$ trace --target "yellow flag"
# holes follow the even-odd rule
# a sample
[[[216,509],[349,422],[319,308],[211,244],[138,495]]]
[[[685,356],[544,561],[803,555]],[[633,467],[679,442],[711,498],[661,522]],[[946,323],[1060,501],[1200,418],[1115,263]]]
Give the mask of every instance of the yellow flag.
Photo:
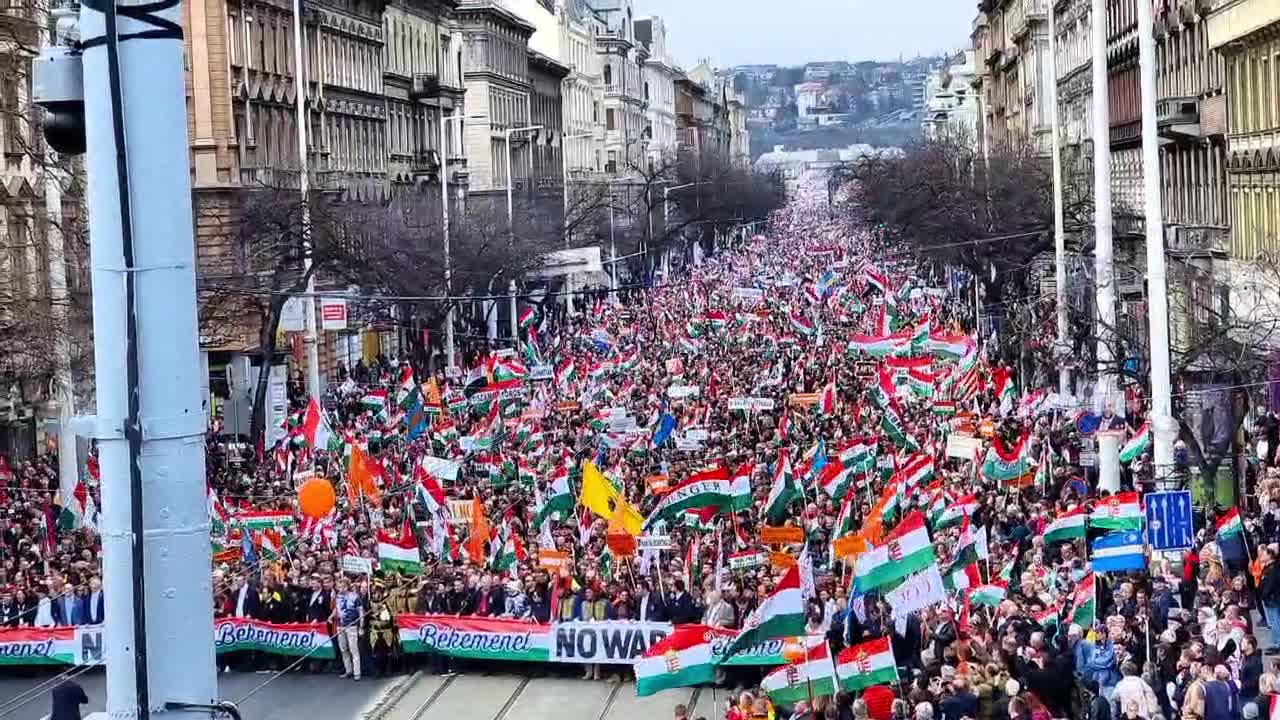
[[[623,496],[614,486],[591,462],[584,462],[582,472],[582,486],[579,503],[599,516],[612,519],[618,514],[626,532],[634,536],[639,535],[643,524],[643,517],[639,512],[629,505]]]

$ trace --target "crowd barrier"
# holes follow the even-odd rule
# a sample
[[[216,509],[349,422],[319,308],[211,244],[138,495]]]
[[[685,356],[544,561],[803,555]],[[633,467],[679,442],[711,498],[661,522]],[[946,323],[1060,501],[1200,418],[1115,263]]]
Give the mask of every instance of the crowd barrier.
[[[424,615],[402,615],[395,618],[402,651],[407,654],[433,653],[453,658],[500,661],[633,665],[652,647],[673,632],[675,626],[668,623],[619,621],[536,623],[497,618]],[[102,625],[69,627],[0,629],[0,666],[95,665],[103,663],[103,629]],[[223,618],[213,622],[216,653],[251,651],[283,656],[335,659],[334,647],[323,623],[276,624],[241,618]],[[774,666],[786,664],[782,656],[784,640],[772,640],[739,652],[723,664],[730,666]],[[705,628],[714,654],[722,655],[736,634],[736,630]]]

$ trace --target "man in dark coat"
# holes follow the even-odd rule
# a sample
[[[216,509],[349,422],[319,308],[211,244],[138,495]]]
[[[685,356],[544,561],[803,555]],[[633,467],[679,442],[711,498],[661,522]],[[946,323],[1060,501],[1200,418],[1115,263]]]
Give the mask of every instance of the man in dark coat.
[[[637,619],[641,621],[664,622],[668,620],[669,610],[660,593],[653,592],[651,580],[645,579],[641,581],[641,592],[637,605]]]
[[[87,704],[89,700],[82,686],[71,680],[65,680],[51,691],[52,710],[48,720],[81,720],[80,706]]]
[[[669,619],[672,623],[681,624],[696,623],[700,619],[692,598],[686,590],[683,580],[676,579],[673,584],[673,590],[669,612]]]

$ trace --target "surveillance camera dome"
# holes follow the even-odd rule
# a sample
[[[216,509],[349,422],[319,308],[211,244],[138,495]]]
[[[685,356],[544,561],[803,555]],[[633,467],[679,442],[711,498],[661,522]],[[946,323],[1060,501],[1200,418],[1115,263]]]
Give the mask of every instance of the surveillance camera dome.
[[[47,111],[42,124],[45,138],[51,148],[60,154],[67,155],[80,155],[86,151],[86,139],[85,118],[82,104],[79,108],[62,111]]]

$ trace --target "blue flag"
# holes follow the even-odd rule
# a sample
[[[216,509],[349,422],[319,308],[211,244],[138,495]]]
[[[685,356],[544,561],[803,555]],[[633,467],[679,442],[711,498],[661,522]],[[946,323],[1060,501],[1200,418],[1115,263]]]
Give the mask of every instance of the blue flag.
[[[1135,531],[1108,533],[1094,541],[1092,548],[1091,564],[1094,571],[1099,573],[1120,572],[1146,569],[1148,564],[1145,554],[1144,538],[1142,533]]]
[[[406,438],[411,441],[415,440],[426,432],[428,425],[426,409],[421,392],[415,387],[410,398],[408,398],[409,406],[403,420],[406,430]]]
[[[675,417],[669,413],[665,413],[659,418],[658,427],[654,433],[652,442],[655,447],[661,447],[671,436],[677,426],[677,421]]]
[[[244,566],[252,570],[256,569],[257,560],[251,533],[247,528],[242,529],[242,562]]]

